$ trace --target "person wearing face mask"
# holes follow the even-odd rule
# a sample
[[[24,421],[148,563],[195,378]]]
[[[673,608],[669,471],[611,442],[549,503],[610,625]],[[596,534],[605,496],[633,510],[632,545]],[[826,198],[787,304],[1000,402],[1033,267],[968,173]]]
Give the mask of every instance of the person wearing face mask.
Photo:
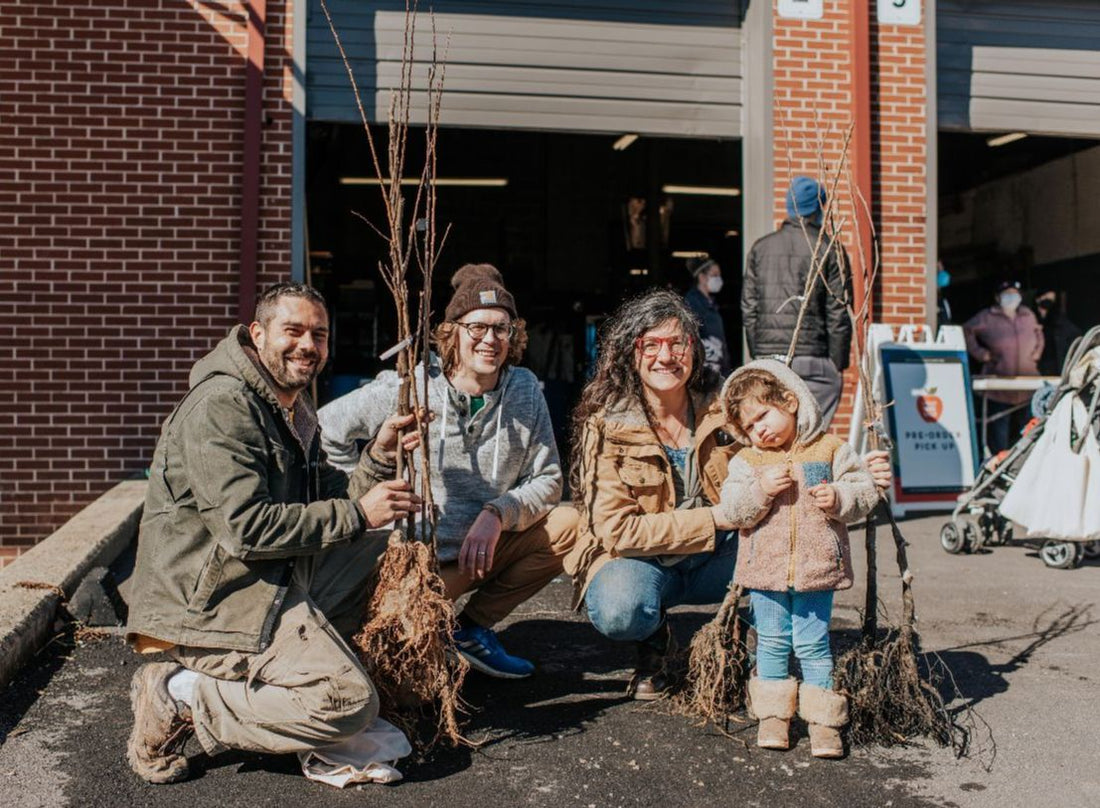
[[[777,231],[761,238],[753,245],[747,258],[742,290],[741,308],[749,351],[753,358],[785,358],[795,329],[799,329],[791,368],[809,387],[822,412],[823,429],[827,430],[839,403],[843,388],[842,372],[848,367],[852,329],[844,300],[850,299],[851,283],[841,269],[842,246],[829,249],[828,238],[821,234],[826,194],[825,188],[811,177],[795,176],[786,195],[787,218]],[[798,323],[807,280],[813,266],[815,250],[818,256],[822,275],[813,284],[802,322]]]
[[[704,364],[724,378],[732,369],[731,357],[725,333],[723,320],[713,297],[720,292],[723,286],[723,281],[720,266],[711,258],[693,258],[688,260],[687,267],[696,283],[685,295],[685,301],[700,323],[700,339],[704,352]]]
[[[1038,362],[1044,347],[1044,335],[1035,314],[1022,304],[1019,282],[1007,281],[999,282],[995,295],[995,305],[982,310],[963,325],[969,354],[981,364],[980,374],[1005,377],[1039,375]],[[992,390],[985,394],[989,400],[987,439],[988,448],[994,455],[1012,444],[1026,420],[1026,411],[1018,406],[1030,400],[1031,392]],[[1012,410],[1010,415],[994,417]]]
[[[1053,288],[1046,288],[1035,297],[1037,315],[1042,325],[1044,337],[1044,348],[1038,364],[1041,375],[1056,376],[1061,374],[1065,360],[1074,341],[1083,334],[1076,324],[1069,320],[1059,303],[1059,292]]]

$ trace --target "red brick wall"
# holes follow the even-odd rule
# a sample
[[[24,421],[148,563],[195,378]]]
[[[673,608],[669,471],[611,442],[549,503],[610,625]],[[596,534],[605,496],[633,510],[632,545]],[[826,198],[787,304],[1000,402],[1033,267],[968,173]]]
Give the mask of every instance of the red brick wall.
[[[923,27],[880,26],[875,22],[875,0],[863,0],[871,16],[872,202],[881,253],[880,275],[873,292],[875,322],[914,323],[925,322],[925,276],[927,131],[925,85],[925,40]],[[774,15],[775,213],[777,225],[785,216],[784,196],[790,177],[799,174],[820,177],[823,158],[826,174],[835,170],[852,117],[851,42],[853,35],[847,3],[825,3],[825,18],[816,21],[784,19]],[[855,372],[846,373],[845,397],[832,428],[846,435],[856,383]],[[850,191],[843,179],[836,194],[848,219],[849,253],[856,256]]]
[[[0,365],[0,565],[45,536],[116,481],[141,472],[149,461],[160,423],[185,388],[188,369],[236,320],[246,41],[245,10],[241,2],[39,0],[33,3],[0,0],[0,166],[5,181],[0,218],[0,327],[4,348]],[[280,0],[269,0],[259,250],[261,288],[289,272],[291,131],[288,6]]]

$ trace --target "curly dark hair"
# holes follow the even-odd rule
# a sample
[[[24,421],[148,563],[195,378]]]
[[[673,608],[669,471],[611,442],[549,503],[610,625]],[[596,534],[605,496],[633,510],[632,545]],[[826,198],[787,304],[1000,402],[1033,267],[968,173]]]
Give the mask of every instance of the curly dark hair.
[[[652,415],[643,393],[642,384],[637,368],[635,342],[640,336],[670,320],[679,322],[683,335],[692,340],[692,370],[687,382],[688,392],[707,392],[717,387],[718,375],[705,366],[697,318],[680,295],[666,289],[655,289],[625,302],[601,325],[595,375],[585,386],[572,416],[571,437],[570,487],[576,499],[580,486],[583,435],[586,422],[599,411],[615,407],[625,402],[636,403],[652,419]]]
[[[438,324],[432,331],[432,340],[441,359],[444,374],[448,376],[457,368],[459,359],[459,330],[456,322],[445,321]],[[528,343],[526,324],[524,318],[517,318],[511,321],[515,331],[509,343],[507,355],[501,369],[510,365],[515,365],[521,360]]]

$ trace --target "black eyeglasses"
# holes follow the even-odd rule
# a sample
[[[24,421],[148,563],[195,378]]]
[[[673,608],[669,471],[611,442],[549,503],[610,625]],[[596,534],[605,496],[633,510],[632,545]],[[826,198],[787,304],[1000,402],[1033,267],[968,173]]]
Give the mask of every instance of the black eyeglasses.
[[[483,339],[491,328],[494,335],[499,341],[506,341],[511,339],[515,333],[515,326],[511,323],[503,323],[491,324],[480,322],[456,322],[456,325],[463,327],[467,332],[471,338],[478,342]]]

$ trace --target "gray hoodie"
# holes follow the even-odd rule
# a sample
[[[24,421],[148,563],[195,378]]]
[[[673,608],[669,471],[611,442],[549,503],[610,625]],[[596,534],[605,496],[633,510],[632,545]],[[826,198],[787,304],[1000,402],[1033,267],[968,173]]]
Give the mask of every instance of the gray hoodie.
[[[436,415],[428,430],[432,461],[432,492],[440,513],[437,527],[440,561],[454,560],[469,528],[487,503],[500,509],[503,531],[523,531],[543,517],[561,500],[562,474],[547,405],[535,374],[524,368],[506,367],[495,389],[485,393],[484,407],[470,417],[470,395],[456,390],[447,380],[433,354],[429,374],[429,407]],[[319,412],[323,446],[332,465],[351,473],[359,460],[358,440],[371,441],[387,417],[396,413],[399,379],[394,371],[385,371],[368,384],[326,405]],[[417,390],[422,390],[422,365],[417,368]],[[415,463],[419,471],[420,455],[415,453]]]

